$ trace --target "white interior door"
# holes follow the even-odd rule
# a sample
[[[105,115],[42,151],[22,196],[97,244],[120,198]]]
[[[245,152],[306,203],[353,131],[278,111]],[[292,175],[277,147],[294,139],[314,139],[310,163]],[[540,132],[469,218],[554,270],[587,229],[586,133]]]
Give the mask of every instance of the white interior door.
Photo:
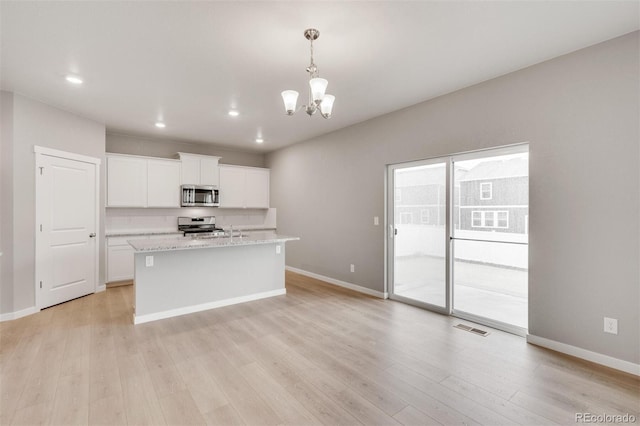
[[[97,233],[97,164],[88,162],[37,153],[36,170],[36,274],[37,307],[41,309],[92,293],[96,291],[98,250]]]

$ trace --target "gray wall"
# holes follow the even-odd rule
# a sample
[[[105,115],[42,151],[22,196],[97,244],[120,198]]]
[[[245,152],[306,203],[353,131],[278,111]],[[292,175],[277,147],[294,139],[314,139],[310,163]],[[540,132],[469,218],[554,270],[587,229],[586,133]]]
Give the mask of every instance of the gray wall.
[[[2,92],[3,105],[8,102],[12,107],[12,134],[10,140],[3,140],[3,175],[10,174],[12,194],[2,199],[3,222],[7,221],[13,237],[12,243],[3,241],[3,252],[10,252],[6,260],[3,256],[2,274],[2,295],[13,292],[11,308],[3,301],[1,313],[14,312],[33,307],[35,303],[34,285],[35,269],[35,155],[32,148],[36,145],[81,154],[101,159],[100,227],[99,231],[100,241],[104,241],[104,206],[105,170],[104,166],[105,150],[105,126],[19,95]],[[104,244],[100,243],[100,266],[99,283],[104,284]],[[14,215],[10,220],[4,213],[7,209]],[[11,152],[11,161],[6,161],[5,152]],[[3,109],[3,128],[7,112]]]
[[[13,249],[13,210],[12,206],[13,188],[12,164],[13,154],[13,94],[5,92],[0,92],[0,216],[0,251],[4,253],[0,260],[0,313],[13,312]]]
[[[221,157],[220,164],[229,164],[259,167],[264,167],[265,156],[261,153],[255,152],[247,152],[230,150],[213,145],[172,140],[168,139],[134,136],[112,133],[107,133],[106,138],[106,151],[112,153],[116,153],[157,157],[166,158],[177,158],[175,153],[180,152],[217,156]]]
[[[271,168],[271,203],[278,211],[278,229],[283,234],[301,236],[301,241],[288,244],[287,265],[380,291],[384,291],[384,226],[373,227],[373,216],[384,216],[385,165],[528,141],[530,145],[530,208],[529,333],[635,363],[640,363],[640,321],[638,316],[640,297],[640,199],[639,106],[639,32],[634,33],[528,68],[267,155],[267,166]],[[603,334],[603,316],[619,319],[619,336]],[[356,264],[356,273],[349,273],[349,263]]]

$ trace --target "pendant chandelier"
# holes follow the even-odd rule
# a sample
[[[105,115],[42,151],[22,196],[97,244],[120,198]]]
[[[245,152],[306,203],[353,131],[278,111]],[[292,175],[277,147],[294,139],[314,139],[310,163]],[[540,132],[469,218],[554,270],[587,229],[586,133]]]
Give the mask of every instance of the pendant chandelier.
[[[327,80],[319,77],[318,69],[313,60],[313,41],[317,39],[320,34],[318,30],[314,29],[306,29],[304,33],[305,38],[310,41],[310,64],[306,69],[309,74],[309,97],[308,104],[301,106],[310,117],[319,109],[323,118],[327,119],[331,117],[332,110],[335,97],[325,93],[328,82]],[[296,111],[296,106],[299,93],[294,90],[286,90],[281,93],[284,102],[287,115],[293,115]]]

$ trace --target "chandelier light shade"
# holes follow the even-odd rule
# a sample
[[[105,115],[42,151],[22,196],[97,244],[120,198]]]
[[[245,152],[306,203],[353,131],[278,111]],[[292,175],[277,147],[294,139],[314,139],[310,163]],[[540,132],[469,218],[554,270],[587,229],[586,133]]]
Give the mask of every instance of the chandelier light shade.
[[[298,91],[290,90],[286,90],[281,93],[284,102],[286,113],[289,115],[293,115],[296,109],[297,100],[299,95]]]
[[[309,82],[310,87],[313,101],[318,105],[323,100],[328,82],[326,79],[320,78],[312,78]]]
[[[329,118],[331,115],[332,110],[334,101],[335,101],[335,96],[328,94],[324,96],[320,105],[321,111],[322,116],[325,118]]]
[[[328,81],[324,78],[320,78],[317,67],[314,62],[313,55],[313,41],[319,37],[319,31],[315,29],[307,29],[304,33],[305,38],[310,41],[310,64],[306,69],[309,74],[309,95],[308,104],[301,107],[304,108],[306,113],[310,116],[319,110],[323,118],[327,119],[331,117],[335,96],[326,94],[326,89],[328,85]],[[285,107],[286,115],[293,115],[297,110],[296,106],[299,93],[294,90],[286,90],[281,93]]]

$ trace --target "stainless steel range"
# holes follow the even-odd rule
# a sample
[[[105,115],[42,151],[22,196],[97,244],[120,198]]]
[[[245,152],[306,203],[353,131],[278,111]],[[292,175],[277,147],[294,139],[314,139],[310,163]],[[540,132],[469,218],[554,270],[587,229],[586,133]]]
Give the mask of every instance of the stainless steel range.
[[[200,237],[223,236],[224,232],[222,228],[216,227],[215,220],[215,216],[207,216],[203,217],[178,217],[178,230],[184,233],[184,236]]]

